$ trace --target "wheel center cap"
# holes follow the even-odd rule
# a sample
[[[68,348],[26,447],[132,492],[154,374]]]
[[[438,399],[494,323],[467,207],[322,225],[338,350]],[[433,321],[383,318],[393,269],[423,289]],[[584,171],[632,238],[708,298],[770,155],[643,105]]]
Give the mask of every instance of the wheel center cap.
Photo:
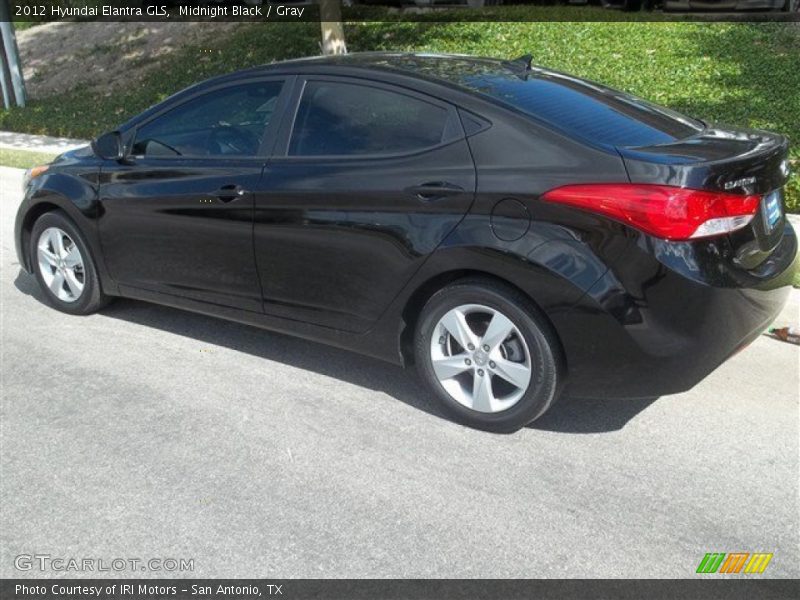
[[[475,364],[479,366],[485,366],[488,360],[488,357],[486,353],[482,351],[476,351],[473,356]]]

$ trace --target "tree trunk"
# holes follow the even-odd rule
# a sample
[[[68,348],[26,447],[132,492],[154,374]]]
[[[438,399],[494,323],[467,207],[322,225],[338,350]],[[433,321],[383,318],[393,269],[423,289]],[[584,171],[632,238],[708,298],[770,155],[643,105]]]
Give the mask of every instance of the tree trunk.
[[[322,39],[321,44],[322,51],[324,55],[343,54],[347,52],[341,18],[341,6],[339,0],[320,0],[319,4],[320,8],[320,15]]]

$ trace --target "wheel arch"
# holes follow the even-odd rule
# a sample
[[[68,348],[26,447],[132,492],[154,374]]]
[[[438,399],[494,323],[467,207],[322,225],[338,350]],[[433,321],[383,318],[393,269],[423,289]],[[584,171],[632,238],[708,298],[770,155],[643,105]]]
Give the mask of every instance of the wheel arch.
[[[30,207],[22,217],[20,228],[20,243],[21,253],[20,257],[21,265],[26,272],[31,273],[33,269],[30,253],[31,237],[34,224],[44,214],[60,210],[68,214],[59,203],[54,202],[52,198],[38,202]]]
[[[556,328],[539,301],[518,285],[508,279],[494,273],[478,269],[463,268],[441,272],[425,280],[413,290],[406,301],[402,311],[402,318],[403,326],[400,332],[400,353],[404,364],[409,366],[414,364],[414,337],[418,321],[424,306],[435,293],[447,286],[459,281],[469,280],[484,281],[502,285],[524,296],[526,300],[530,302],[542,323],[550,329],[553,336],[558,343],[556,350],[557,356],[566,373],[567,362],[563,343]]]
[[[116,294],[116,285],[110,278],[106,269],[98,238],[91,218],[78,206],[63,194],[48,190],[41,190],[32,200],[26,211],[20,215],[18,227],[17,240],[19,247],[19,255],[21,267],[28,273],[33,273],[32,259],[30,254],[31,246],[31,238],[34,225],[42,215],[53,212],[61,212],[71,221],[83,236],[87,243],[98,273],[101,288],[105,294]]]

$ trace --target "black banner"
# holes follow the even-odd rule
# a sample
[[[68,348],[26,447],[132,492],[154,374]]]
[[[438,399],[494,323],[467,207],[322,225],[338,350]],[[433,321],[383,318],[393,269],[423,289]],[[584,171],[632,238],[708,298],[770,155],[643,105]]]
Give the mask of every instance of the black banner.
[[[258,598],[278,598],[292,600],[486,600],[492,599],[515,600],[552,599],[673,599],[678,600],[797,599],[800,595],[800,581],[743,578],[703,579],[685,580],[302,580],[298,579],[206,580],[202,579],[126,580],[96,579],[0,580],[0,597],[4,600],[155,600],[173,599],[178,600],[254,600]]]
[[[578,5],[566,0],[486,1],[482,7],[469,6],[466,0],[449,0],[445,3],[434,0],[351,0],[342,7],[342,21],[418,21],[422,22],[483,21],[529,22],[538,21],[695,21],[800,22],[800,12],[780,10],[786,0],[763,0],[762,6],[770,5],[771,9],[756,11],[732,11],[730,0],[706,0],[703,11],[675,12],[663,10],[666,0],[642,2],[646,9],[639,11],[607,10],[587,0]],[[319,21],[319,6],[312,1],[235,0],[9,0],[10,19],[14,21],[108,21],[158,21],[171,22],[175,21],[276,22]],[[621,0],[616,0],[619,7],[625,3]]]

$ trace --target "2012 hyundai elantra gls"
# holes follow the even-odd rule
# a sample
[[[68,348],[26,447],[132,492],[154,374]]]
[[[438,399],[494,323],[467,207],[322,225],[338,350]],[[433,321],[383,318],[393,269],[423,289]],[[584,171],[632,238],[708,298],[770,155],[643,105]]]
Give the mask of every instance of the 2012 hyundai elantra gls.
[[[787,138],[769,132],[715,127],[595,83],[530,65],[530,57],[509,61],[458,56],[374,53],[284,62],[217,78],[181,92],[85,147],[29,172],[16,223],[16,244],[20,265],[36,277],[52,306],[78,316],[96,311],[116,295],[183,308],[339,346],[398,364],[415,365],[449,418],[492,431],[514,431],[542,415],[560,395],[629,397],[654,396],[686,391],[753,339],[775,318],[787,298],[797,251],[797,237],[784,215],[783,189],[789,173]]]

